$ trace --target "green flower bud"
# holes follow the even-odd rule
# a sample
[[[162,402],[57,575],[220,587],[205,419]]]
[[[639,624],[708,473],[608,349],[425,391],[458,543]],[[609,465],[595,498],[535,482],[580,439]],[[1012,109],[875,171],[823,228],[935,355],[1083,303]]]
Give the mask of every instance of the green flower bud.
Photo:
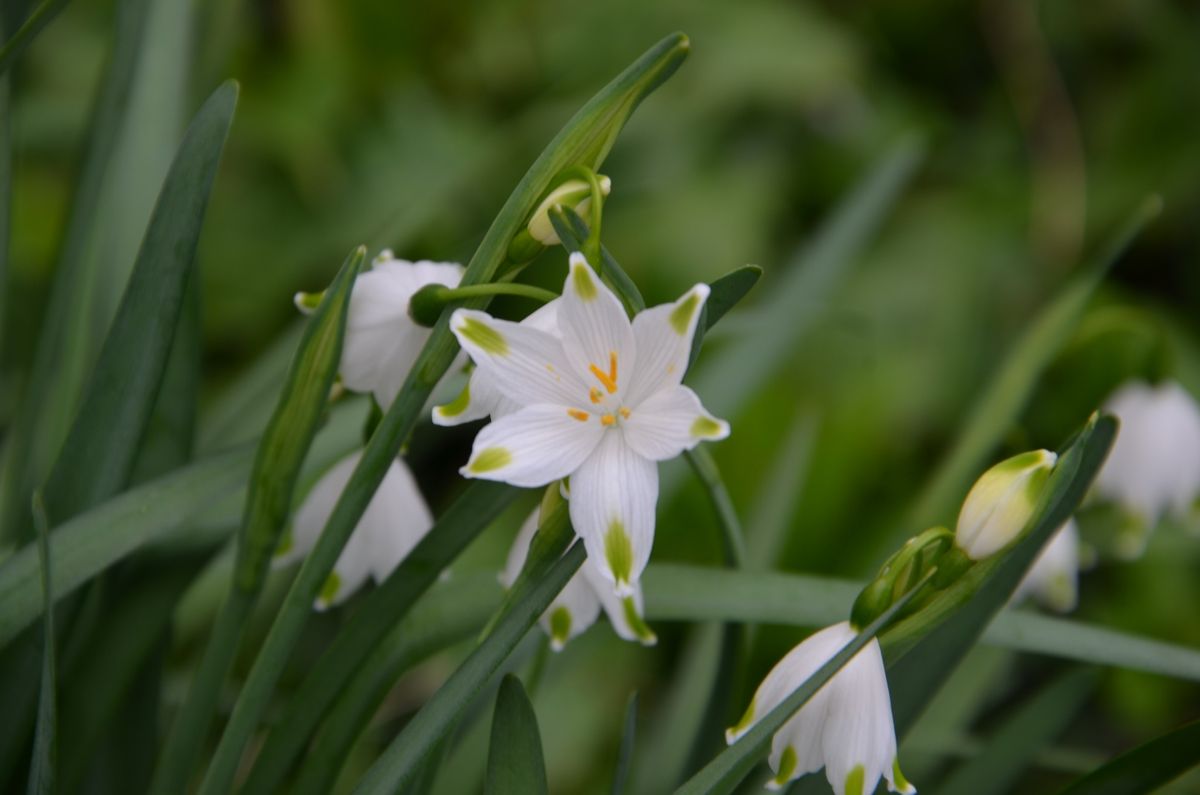
[[[994,466],[982,475],[969,492],[959,515],[956,532],[956,545],[972,560],[985,558],[1007,547],[1019,537],[1032,517],[1048,477],[1057,460],[1056,454],[1046,450],[1037,450],[1017,455]]]
[[[543,246],[551,246],[559,244],[560,240],[549,218],[550,210],[558,206],[573,208],[580,216],[586,218],[591,205],[591,185],[583,179],[568,179],[550,192],[541,202],[528,221],[527,230],[530,236]],[[602,195],[608,196],[611,190],[611,179],[603,175],[597,175]]]
[[[447,303],[446,293],[451,289],[441,284],[432,283],[426,285],[415,292],[409,301],[408,314],[417,325],[431,328],[436,324]]]

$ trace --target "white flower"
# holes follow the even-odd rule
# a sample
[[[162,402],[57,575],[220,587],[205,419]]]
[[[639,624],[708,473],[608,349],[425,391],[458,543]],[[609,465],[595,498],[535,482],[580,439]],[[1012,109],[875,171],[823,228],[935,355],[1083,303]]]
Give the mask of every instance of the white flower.
[[[538,487],[569,476],[570,514],[574,528],[587,545],[588,560],[622,597],[631,595],[651,552],[659,481],[656,462],[672,458],[704,440],[726,438],[729,425],[707,414],[694,392],[681,385],[698,317],[710,290],[699,283],[676,302],[641,311],[631,324],[616,296],[602,284],[580,254],[574,254],[556,317],[562,338],[526,325],[498,320],[482,312],[458,309],[450,324],[460,343],[501,395],[521,408],[494,420],[477,435],[470,460],[461,471],[464,476],[502,481],[521,487]]]
[[[540,619],[541,626],[550,638],[551,649],[559,652],[568,641],[588,629],[595,622],[602,607],[617,634],[623,639],[653,646],[657,638],[642,619],[643,605],[640,586],[636,586],[633,594],[623,599],[616,596],[607,582],[597,581],[598,576],[591,567],[586,566],[574,575]],[[511,588],[525,563],[530,546],[538,526],[538,513],[534,512],[523,524],[509,553],[500,581],[507,588]]]
[[[840,670],[774,735],[769,763],[776,776],[767,783],[768,789],[779,790],[792,780],[825,767],[827,779],[837,795],[862,795],[874,792],[881,775],[891,792],[916,793],[916,789],[905,779],[899,768],[889,690],[879,644],[874,638]],[[841,622],[811,635],[776,664],[759,687],[741,721],[726,732],[727,743],[733,744],[764,716],[781,703],[858,634],[848,622]]]
[[[586,218],[591,206],[591,185],[583,179],[571,179],[565,181],[550,192],[533,213],[526,227],[530,236],[544,246],[558,245],[560,240],[549,217],[549,212],[556,207],[564,207],[571,208],[582,217]],[[611,191],[611,181],[609,177],[597,174],[600,191],[603,196],[608,196]]]
[[[343,385],[352,391],[372,393],[382,409],[386,411],[394,400],[432,330],[415,323],[408,314],[409,302],[414,293],[426,285],[438,283],[452,288],[459,284],[464,270],[460,264],[422,261],[416,263],[395,259],[390,251],[385,250],[374,260],[372,269],[359,275],[353,287],[347,319],[340,369]]]
[[[377,583],[384,581],[433,526],[432,516],[408,468],[400,460],[392,462],[381,484],[341,553],[314,606],[319,610],[341,603],[359,588],[370,575]],[[314,547],[362,454],[360,450],[344,458],[320,478],[296,514],[290,532],[277,551],[273,564],[278,567],[298,561]]]
[[[1038,556],[1012,597],[1015,604],[1029,595],[1046,608],[1064,613],[1073,610],[1077,602],[1077,584],[1080,561],[1078,529],[1074,519],[1069,519],[1051,538]]]
[[[1046,450],[1037,450],[1017,455],[995,465],[981,476],[967,495],[959,514],[956,531],[956,543],[971,559],[978,560],[989,556],[1008,546],[1022,531],[1032,516],[1047,478],[1057,460],[1056,454]]]
[[[1094,484],[1097,496],[1116,501],[1142,524],[1123,541],[1123,552],[1132,558],[1142,552],[1148,532],[1167,514],[1177,517],[1185,516],[1200,488],[1200,409],[1190,394],[1177,383],[1170,381],[1154,386],[1135,381],[1123,385],[1107,401],[1105,408],[1120,420],[1119,432],[1108,457]]]

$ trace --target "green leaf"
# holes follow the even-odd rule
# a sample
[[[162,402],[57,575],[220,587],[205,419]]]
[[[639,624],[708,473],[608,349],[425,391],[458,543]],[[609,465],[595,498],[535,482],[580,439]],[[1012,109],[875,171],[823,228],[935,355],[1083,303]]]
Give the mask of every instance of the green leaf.
[[[612,795],[622,795],[626,790],[634,752],[638,709],[638,693],[634,691],[627,702],[624,719],[620,746],[611,791]]]
[[[200,789],[201,795],[222,795],[230,790],[241,756],[308,617],[310,606],[396,455],[411,432],[429,396],[454,359],[458,346],[449,329],[450,311],[444,311],[397,396],[370,439],[317,544],[305,560],[243,688]],[[591,99],[549,144],[515,188],[484,237],[464,272],[461,287],[491,281],[506,260],[509,246],[557,175],[570,166],[586,165],[596,171],[637,104],[668,77],[685,58],[689,47],[687,38],[678,33],[659,42]],[[466,300],[462,305],[471,308],[486,308],[487,297]]]
[[[230,125],[237,96],[236,84],[226,83],[209,98],[188,129],[159,197],[121,305],[106,338],[76,419],[43,489],[50,519],[57,524],[119,492],[128,481],[161,385],[191,271],[211,188]]]
[[[1036,317],[983,389],[955,438],[953,446],[940,463],[909,511],[907,520],[896,525],[907,530],[952,522],[954,509],[961,501],[988,459],[1023,411],[1043,371],[1049,366],[1075,329],[1097,286],[1114,263],[1120,258],[1142,229],[1161,210],[1161,200],[1155,197],[1146,200],[1091,260]],[[903,538],[893,538],[895,544]]]
[[[338,369],[353,286],[367,254],[361,246],[348,257],[308,324],[283,384],[275,410],[259,444],[251,476],[237,548],[237,556],[229,592],[185,700],[173,724],[157,766],[150,791],[167,794],[185,790],[191,767],[199,754],[222,686],[232,665],[247,620],[256,603],[271,560],[290,511],[301,468],[318,429]]]
[[[0,50],[0,76],[4,75],[24,50],[49,23],[66,7],[68,0],[44,0],[41,4],[33,11],[21,26],[5,44]]]
[[[1158,789],[1183,773],[1200,764],[1200,721],[1194,721],[1144,744],[1132,750],[1074,782],[1060,795],[1141,795]]]
[[[133,551],[153,541],[163,539],[187,524],[194,515],[220,497],[232,492],[246,481],[253,452],[247,446],[199,461],[156,480],[133,489],[55,528],[51,534],[50,547],[54,599],[58,600]],[[4,645],[38,616],[45,604],[38,583],[38,565],[35,545],[28,545],[0,564],[0,646]]]
[[[948,795],[967,793],[974,795],[999,795],[1010,792],[1024,770],[1041,749],[1049,747],[1073,720],[1094,688],[1096,677],[1094,670],[1085,668],[1073,671],[1052,682],[1016,710],[991,736],[977,756],[964,763],[942,782],[939,792]]]
[[[92,312],[91,292],[95,276],[86,253],[97,223],[103,181],[109,172],[127,116],[131,88],[144,47],[148,0],[125,0],[117,5],[116,33],[111,60],[105,72],[92,113],[80,170],[68,213],[64,236],[57,258],[49,301],[39,334],[32,373],[6,443],[4,466],[0,468],[0,542],[25,541],[29,534],[29,498],[34,486],[42,482],[60,449],[74,416],[94,343],[89,328]],[[52,526],[57,515],[54,505],[47,503]]]
[[[706,331],[743,299],[762,276],[762,268],[752,265],[747,265],[730,272],[710,284],[710,294],[702,309],[702,315],[689,353],[688,370],[693,366],[699,354]]]
[[[51,795],[55,790],[57,759],[57,697],[54,611],[50,596],[52,592],[52,568],[49,550],[49,527],[40,492],[35,492],[33,500],[33,513],[36,527],[43,600],[43,647],[40,692],[30,777],[27,791],[32,795]]]
[[[757,762],[767,754],[773,735],[822,687],[887,625],[919,591],[923,581],[898,600],[873,622],[861,631],[835,655],[778,705],[756,722],[750,730],[706,765],[703,769],[675,791],[676,795],[703,795],[732,792]]]
[[[268,792],[280,788],[289,768],[303,751],[309,737],[343,688],[363,663],[460,552],[522,493],[519,489],[490,481],[474,481],[441,517],[398,567],[378,588],[370,592],[308,673],[258,757],[244,789],[247,793]],[[311,600],[306,603],[306,610],[311,610]]]
[[[449,731],[460,716],[583,563],[586,554],[581,543],[576,542],[557,561],[544,578],[518,585],[516,598],[490,634],[451,676],[388,746],[354,791],[360,795],[381,795],[394,792],[411,780],[428,754]],[[542,531],[567,543],[571,536],[566,504],[562,504],[542,522]]]
[[[1116,432],[1116,422],[1110,417],[1093,417],[1059,458],[1042,493],[1041,501],[1022,538],[1009,550],[974,564],[957,582],[942,591],[916,613],[894,625],[881,639],[889,659],[889,677],[893,694],[893,712],[899,736],[911,726],[929,699],[974,643],[996,613],[1004,607],[1047,540],[1074,513],[1104,461]]]
[[[455,577],[432,588],[405,619],[399,622],[375,645],[340,693],[312,744],[304,754],[303,765],[293,780],[291,791],[296,795],[320,795],[331,791],[355,741],[363,732],[398,679],[417,662],[453,644],[477,636],[502,595],[496,577],[486,574],[476,577]],[[289,700],[288,711],[269,736],[262,754],[278,755],[280,747],[289,748],[297,754],[303,749],[316,721],[302,719],[311,711],[294,707],[307,695],[304,689]],[[273,765],[265,762],[256,766],[244,789],[247,793],[271,791],[260,787]],[[293,716],[301,717],[297,724],[288,719]]]
[[[497,697],[492,726],[484,791],[485,795],[535,795],[548,792],[541,741],[534,709],[519,679],[510,673],[502,678]]]

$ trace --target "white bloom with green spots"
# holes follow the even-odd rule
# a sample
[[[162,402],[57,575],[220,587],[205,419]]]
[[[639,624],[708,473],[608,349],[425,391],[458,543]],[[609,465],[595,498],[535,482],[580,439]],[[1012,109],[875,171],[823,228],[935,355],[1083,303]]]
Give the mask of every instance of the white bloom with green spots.
[[[451,317],[451,328],[479,371],[516,410],[496,418],[478,434],[463,476],[506,482],[521,487],[538,487],[569,477],[570,515],[574,528],[586,544],[589,565],[623,598],[633,595],[652,548],[658,490],[657,462],[670,459],[706,440],[725,439],[729,425],[706,412],[694,392],[681,384],[699,316],[710,289],[699,283],[675,302],[647,309],[630,321],[616,296],[601,282],[581,254],[574,254],[555,318],[560,336],[523,324],[498,320],[483,312],[460,309]]]
[[[1069,612],[1075,608],[1077,601],[1077,584],[1080,561],[1078,529],[1074,519],[1069,519],[1051,538],[1033,564],[1013,596],[1014,603],[1030,596],[1044,607],[1059,612]]]
[[[774,735],[768,762],[775,776],[767,782],[767,789],[778,790],[799,777],[825,768],[827,778],[836,795],[865,795],[874,791],[881,776],[891,792],[913,793],[917,792],[900,771],[887,678],[878,642],[873,638],[838,672]],[[780,704],[858,634],[849,622],[841,622],[811,635],[776,664],[759,687],[740,722],[726,731],[726,743],[733,744],[762,718]]]
[[[337,560],[314,605],[319,610],[341,603],[361,587],[369,577],[380,583],[385,580],[432,527],[433,519],[410,471],[400,460],[392,461],[381,484]],[[324,474],[308,495],[295,516],[290,532],[281,543],[273,562],[276,567],[286,566],[303,558],[315,545],[363,453],[357,451],[344,458]]]
[[[655,645],[656,637],[642,619],[643,605],[640,586],[636,586],[633,594],[622,599],[618,597],[607,583],[599,579],[593,568],[586,566],[575,574],[540,619],[540,623],[550,640],[551,649],[560,652],[567,642],[585,631],[594,623],[603,609],[615,631],[621,638],[647,645]],[[538,513],[534,512],[525,522],[518,533],[508,555],[505,568],[500,577],[501,584],[510,589],[514,584],[524,565],[538,525]]]
[[[971,559],[978,560],[987,557],[1005,548],[1019,536],[1033,515],[1045,483],[1057,460],[1056,454],[1046,450],[1037,450],[1017,455],[997,464],[982,475],[969,492],[959,514],[956,532],[956,543]]]
[[[1128,559],[1142,554],[1150,532],[1166,514],[1179,518],[1186,516],[1200,490],[1200,408],[1191,394],[1176,382],[1166,381],[1156,386],[1134,381],[1121,386],[1107,401],[1104,409],[1119,418],[1120,428],[1111,451],[1095,482],[1094,490],[1098,497],[1116,502],[1137,521],[1119,540],[1117,552]]]
[[[372,394],[385,412],[394,400],[432,330],[416,324],[408,314],[409,301],[418,290],[430,284],[457,287],[464,269],[460,264],[425,261],[411,262],[394,258],[391,251],[386,250],[373,260],[372,269],[358,276],[353,287],[346,323],[345,335],[339,371],[345,387],[353,391]],[[298,299],[297,306],[305,306]]]

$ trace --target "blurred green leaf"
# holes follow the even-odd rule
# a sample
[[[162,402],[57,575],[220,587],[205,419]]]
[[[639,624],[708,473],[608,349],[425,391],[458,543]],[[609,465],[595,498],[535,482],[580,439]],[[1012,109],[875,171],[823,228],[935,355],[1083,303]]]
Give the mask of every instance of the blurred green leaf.
[[[36,37],[66,6],[69,0],[44,0],[27,18],[21,26],[5,43],[0,50],[0,76],[4,75],[24,50]]]
[[[500,683],[492,724],[484,795],[537,795],[548,791],[541,741],[534,709],[519,679],[511,674],[506,674]]]
[[[55,601],[59,599],[131,552],[186,525],[197,512],[244,483],[249,471],[252,453],[248,446],[205,459],[131,490],[56,527],[50,537],[50,553]],[[35,545],[27,545],[0,564],[0,647],[5,644],[37,617],[44,605],[38,584],[38,565]]]
[[[77,407],[94,342],[89,324],[92,309],[91,292],[94,275],[88,269],[86,252],[96,224],[102,187],[113,159],[126,118],[131,88],[144,47],[147,0],[124,0],[117,4],[116,32],[110,62],[104,74],[90,119],[88,134],[56,264],[49,301],[38,338],[32,373],[6,443],[4,466],[0,470],[0,540],[17,543],[27,538],[29,496],[34,486],[42,481],[60,450]],[[52,526],[59,513],[51,501],[47,506]]]
[[[1097,676],[1094,670],[1085,668],[1072,671],[1055,680],[1023,704],[993,732],[978,755],[964,763],[942,782],[938,792],[947,795],[970,792],[974,795],[1000,795],[1009,792],[1039,750],[1050,747],[1075,717],[1094,688]]]
[[[279,538],[288,519],[301,468],[321,422],[338,369],[353,286],[367,254],[364,246],[351,252],[308,323],[284,382],[274,411],[256,452],[240,531],[237,538],[237,555],[229,592],[185,700],[160,755],[151,790],[166,795],[185,789],[192,765],[199,754],[223,684],[232,665],[247,620],[256,603]]]
[[[923,581],[899,599],[844,647],[777,706],[757,721],[753,727],[734,743],[719,754],[699,772],[674,791],[677,795],[706,795],[732,792],[757,762],[768,752],[772,736],[814,695],[889,623],[919,591]]]
[[[952,522],[954,508],[965,495],[987,459],[1020,415],[1040,377],[1072,334],[1096,288],[1110,268],[1124,253],[1148,222],[1160,212],[1162,201],[1157,197],[1147,198],[1093,258],[1036,317],[983,389],[956,436],[952,447],[942,460],[915,501],[906,520],[897,525],[897,533],[913,532],[928,526]],[[898,536],[890,540],[897,544],[904,539]]]
[[[315,548],[306,558],[239,697],[200,789],[202,795],[222,795],[230,789],[242,754],[308,616],[310,606],[396,455],[413,429],[427,399],[454,359],[458,346],[449,329],[450,310],[446,310],[435,327],[399,393],[371,437]],[[627,120],[640,101],[672,74],[689,52],[687,37],[677,33],[658,42],[591,99],[550,142],[517,185],[488,230],[463,274],[461,286],[490,282],[507,259],[509,246],[554,180],[566,168],[583,164],[597,170]],[[486,308],[487,297],[463,302],[469,308]]]
[[[1144,744],[1132,750],[1074,782],[1063,791],[1061,795],[1139,795],[1154,791],[1200,763],[1200,721],[1194,721]]]
[[[360,795],[371,795],[394,792],[414,775],[427,755],[450,730],[458,718],[579,568],[586,556],[582,543],[576,541],[555,563],[543,578],[518,585],[510,608],[496,624],[492,632],[448,679],[388,746],[368,771],[355,790]],[[542,521],[540,531],[560,541],[562,548],[573,539],[565,502]]]
[[[634,690],[627,703],[622,728],[621,738],[611,791],[612,795],[622,795],[626,790],[635,747],[638,712],[638,694]]]
[[[211,96],[190,126],[163,187],[121,305],[106,338],[76,419],[43,489],[50,519],[57,524],[119,492],[128,481],[161,385],[191,271],[210,192],[231,122],[237,95],[236,83],[226,83]]]
[[[29,782],[27,792],[31,795],[51,795],[56,791],[57,761],[57,690],[56,644],[53,602],[52,572],[49,550],[49,526],[40,492],[35,492],[33,500],[33,512],[37,535],[37,543],[43,605],[43,621],[42,625],[43,643],[39,701]]]

